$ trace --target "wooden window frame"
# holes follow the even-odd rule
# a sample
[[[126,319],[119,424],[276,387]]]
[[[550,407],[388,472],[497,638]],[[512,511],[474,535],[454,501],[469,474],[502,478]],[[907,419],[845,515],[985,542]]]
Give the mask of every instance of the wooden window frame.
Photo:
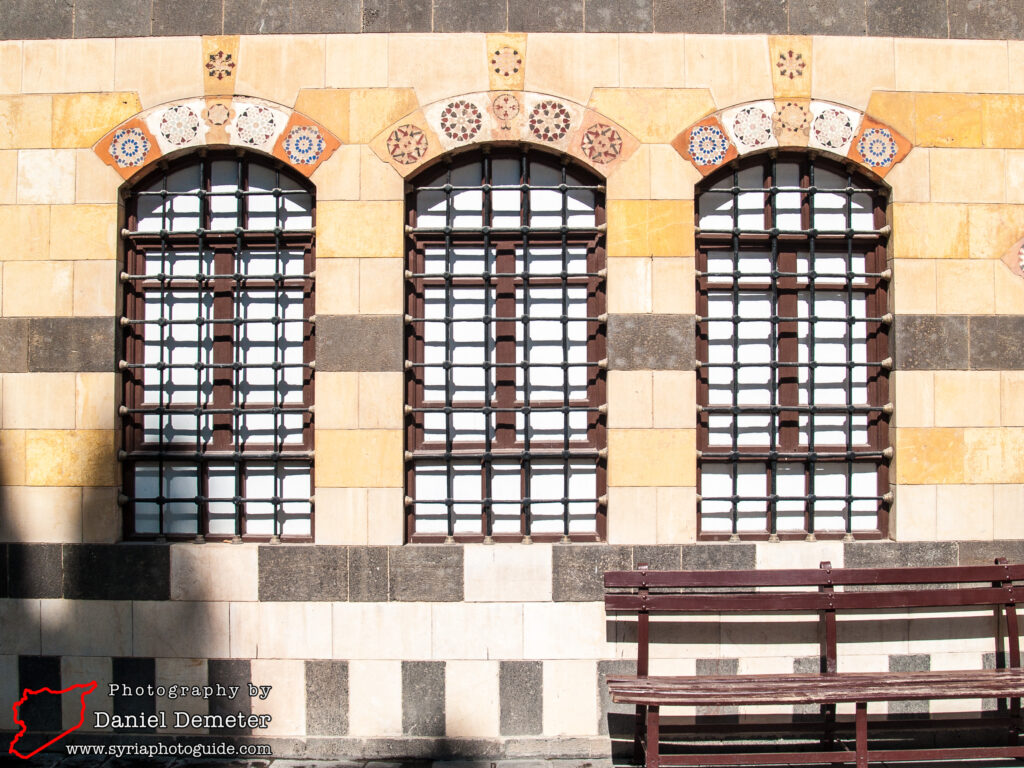
[[[482,151],[445,158],[445,173],[464,163],[481,163],[484,224],[476,228],[417,229],[416,195],[422,186],[412,182],[407,197],[406,348],[406,539],[409,543],[556,541],[602,541],[606,535],[607,456],[605,351],[606,345],[605,247],[604,243],[605,213],[602,182],[579,166],[571,166],[572,174],[591,180],[595,193],[595,227],[550,229],[492,229],[493,213],[490,203],[490,161],[502,158],[519,158],[524,173],[535,163],[566,170],[570,161],[528,148],[487,148]],[[544,286],[585,288],[587,292],[587,397],[583,400],[561,401],[530,401],[529,408],[570,408],[570,412],[587,411],[586,441],[568,441],[568,413],[563,441],[531,441],[528,446],[516,437],[516,416],[528,406],[516,396],[517,290]],[[495,366],[486,365],[486,389],[495,391],[491,403],[458,401],[444,404],[452,412],[476,412],[495,419],[494,438],[480,441],[453,441],[451,419],[446,420],[446,443],[430,443],[425,440],[425,410],[437,411],[437,404],[425,400],[425,341],[424,334],[425,290],[432,287],[449,288],[465,287],[480,288],[493,299],[493,319],[484,320],[487,344],[493,340]],[[591,459],[595,462],[596,512],[595,532],[533,532],[529,508],[528,477],[533,459],[564,461]],[[417,463],[457,462],[460,457],[481,460],[481,508],[479,532],[455,532],[450,512],[448,534],[416,532],[415,476]],[[520,530],[516,533],[495,533],[488,490],[491,480],[491,461],[520,463]],[[584,247],[587,253],[586,275],[516,273],[516,249],[527,247]],[[494,271],[476,275],[426,275],[426,249],[432,246],[445,248],[462,246],[477,247],[494,254]],[[521,175],[520,221],[528,221],[529,178]],[[419,179],[436,177],[440,170],[436,166],[420,174]],[[446,341],[446,359],[451,360],[452,339]]]
[[[700,494],[703,467],[713,463],[734,465],[746,455],[755,460],[775,452],[776,458],[765,458],[767,498],[759,496],[733,498],[730,532],[703,531],[701,518],[702,500],[698,495],[698,539],[703,541],[744,540],[882,539],[888,537],[890,493],[888,464],[892,456],[887,427],[890,413],[888,372],[891,367],[889,336],[892,318],[888,310],[888,286],[891,276],[886,254],[888,189],[859,171],[810,153],[781,153],[751,156],[708,178],[697,189],[695,212],[696,237],[697,389],[697,487]],[[802,293],[832,290],[865,297],[867,376],[867,444],[851,446],[858,457],[849,458],[848,446],[799,444],[799,370],[810,366],[799,365],[799,324],[798,313],[798,296]],[[778,443],[772,427],[768,448],[739,445],[733,429],[732,445],[725,448],[710,444],[709,366],[708,293],[725,291],[734,293],[734,313],[740,291],[771,292],[772,362],[785,364],[772,370],[772,402],[778,404]],[[869,531],[852,530],[849,506],[844,512],[846,531],[816,530],[812,494],[812,479],[815,463],[846,462],[850,468],[853,462],[874,462],[877,472],[877,529]],[[873,232],[812,230],[813,169],[821,168],[847,177],[847,190],[871,190]],[[739,173],[753,167],[763,168],[764,203],[764,231],[743,231],[735,217],[732,231],[700,229],[700,196],[731,175],[734,212],[738,210]],[[803,529],[778,531],[773,475],[778,462],[804,465],[805,504]],[[812,274],[815,254],[865,254],[864,285],[853,286],[853,279],[825,283],[797,276],[797,253],[807,254]],[[777,230],[773,176],[778,161],[800,164],[801,233]],[[709,253],[767,252],[772,260],[772,274],[764,281],[717,280],[707,274]],[[739,531],[737,504],[747,498],[766,501],[765,531]],[[813,387],[808,387],[809,404],[814,405]],[[854,193],[848,192],[848,216]],[[769,409],[749,406],[755,414]]]
[[[275,471],[300,466],[309,468],[312,500],[314,431],[313,427],[315,336],[315,191],[312,185],[274,158],[225,150],[186,155],[137,181],[123,191],[127,227],[122,231],[125,271],[121,276],[123,304],[121,338],[122,403],[121,415],[124,534],[126,539],[165,540],[312,541],[315,534],[314,506],[310,500],[309,535],[280,535],[282,497],[248,499],[245,490],[249,466],[273,464]],[[162,391],[159,404],[145,402],[145,329],[158,324],[145,320],[146,297],[155,293],[168,294],[195,292],[199,299],[212,294],[213,321],[211,327],[213,364],[227,367],[211,369],[212,395],[205,399],[200,392],[204,382],[197,383],[196,403],[164,404]],[[275,403],[250,403],[239,397],[241,372],[233,353],[243,339],[244,318],[235,318],[235,304],[241,296],[279,295],[283,292],[302,295],[303,319],[302,403],[285,405],[280,400],[277,361],[264,367],[275,371]],[[249,230],[248,207],[239,203],[239,220],[235,229],[210,229],[212,213],[206,194],[211,192],[213,163],[221,161],[237,162],[240,198],[249,190],[249,170],[254,164],[276,173],[277,188],[310,195],[310,230],[285,230],[278,214],[275,229]],[[162,501],[158,533],[138,532],[135,525],[135,465],[156,461],[160,469],[158,480],[162,488],[164,463],[191,464],[197,468],[198,492],[195,535],[165,532]],[[201,232],[138,232],[138,203],[145,188],[170,174],[197,165],[202,188],[199,194]],[[211,412],[211,440],[184,444],[144,441],[144,418],[147,413],[194,412],[201,410]],[[233,420],[249,412],[264,412],[271,407],[278,413],[302,412],[301,443],[284,446],[276,435],[273,442],[256,443],[239,439]],[[209,465],[235,464],[234,534],[210,533],[209,498]],[[303,249],[303,275],[288,277],[282,273],[249,279],[235,261],[244,250]],[[214,275],[181,277],[146,273],[147,254],[205,250],[213,254]],[[246,504],[251,500],[275,505],[274,534],[250,534],[247,530]],[[287,321],[273,317],[279,340]]]

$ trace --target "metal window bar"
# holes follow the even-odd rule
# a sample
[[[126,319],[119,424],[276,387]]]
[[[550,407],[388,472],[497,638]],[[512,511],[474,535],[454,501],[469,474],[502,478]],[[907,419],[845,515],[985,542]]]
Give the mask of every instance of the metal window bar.
[[[806,155],[763,155],[751,165],[732,167],[716,185],[713,177],[702,192],[729,212],[729,226],[720,217],[701,227],[704,207],[697,205],[698,243],[698,486],[702,539],[876,538],[886,534],[889,501],[887,420],[892,408],[888,401],[888,328],[893,318],[887,313],[885,244],[890,231],[885,224],[886,192],[855,177],[852,171]],[[744,323],[764,323],[768,359],[751,359],[743,334]],[[743,194],[763,199],[763,225],[759,227],[741,219]],[[742,382],[753,375],[764,376],[766,404],[749,402]],[[742,301],[755,296],[768,303],[768,317],[746,315]],[[788,206],[799,195],[799,226],[789,210],[783,222],[781,200],[786,192]],[[710,398],[728,380],[727,404]],[[792,174],[798,168],[800,184],[784,183],[780,172]],[[803,476],[803,493],[793,492],[793,471]],[[765,434],[753,434],[751,418],[763,419]],[[828,207],[841,198],[841,226]],[[750,271],[751,259],[763,255],[768,266]],[[762,186],[751,185],[749,174],[759,172]],[[839,349],[844,350],[839,359],[818,359]],[[732,310],[722,311],[720,300],[727,296]],[[793,525],[796,509],[802,511],[802,525]],[[722,341],[728,341],[728,359],[723,359]],[[868,514],[874,514],[874,525],[863,524]],[[865,467],[874,473],[869,489]],[[827,182],[839,171],[840,184]],[[720,269],[726,254],[731,268]],[[763,514],[763,524],[757,526],[755,514]],[[720,302],[711,313],[711,299]]]
[[[127,267],[120,277],[125,294],[124,355],[119,364],[124,386],[124,405],[119,409],[123,430],[123,494],[127,536],[135,538],[225,538],[263,540],[309,540],[313,533],[311,484],[312,473],[313,323],[313,194],[304,185],[241,154],[213,153],[172,165],[126,194],[127,226],[123,231]],[[195,227],[175,229],[171,216],[191,216]],[[181,431],[180,418],[194,417],[194,436]],[[213,200],[234,198],[234,209],[213,209]],[[173,317],[174,306],[193,307],[194,317]],[[289,222],[288,205],[309,221]],[[251,226],[250,214],[258,209],[264,226]],[[194,273],[180,274],[185,259],[195,262]],[[301,306],[301,317],[285,316],[288,307]],[[225,471],[233,478],[233,492],[225,492]],[[158,303],[158,318],[145,308],[154,301]],[[180,361],[188,346],[194,359]],[[269,185],[255,181],[257,171]],[[187,380],[175,376],[195,371]],[[234,511],[226,518],[224,503]]]
[[[407,338],[407,473],[408,537],[411,542],[596,539],[604,536],[604,412],[603,185],[574,182],[583,174],[554,159],[527,150],[493,150],[469,158],[461,157],[432,173],[433,179],[413,187],[408,197]],[[592,197],[594,218],[588,223],[573,218],[572,194]],[[458,194],[474,195],[480,206],[479,217],[471,227],[457,217],[468,215]],[[479,469],[479,490],[470,489],[463,477],[467,461]],[[546,353],[539,333],[554,324],[562,330]],[[480,314],[464,312],[460,302],[465,295],[479,295]],[[466,334],[482,344],[480,357],[467,357]],[[533,207],[538,191],[557,195],[557,203]],[[574,481],[575,472],[593,475],[589,490]],[[574,322],[588,330],[583,343],[571,336]],[[557,487],[537,478],[550,471],[560,478]],[[443,330],[443,352],[427,339]],[[590,514],[581,527],[577,509],[588,504]],[[434,291],[443,294],[443,314],[438,318]],[[443,398],[431,399],[437,391],[436,377],[443,376]],[[427,473],[443,469],[443,489]],[[424,201],[429,200],[430,223],[421,223]],[[508,223],[514,197],[518,202],[515,226]],[[466,419],[475,415],[483,429],[468,429]],[[515,169],[516,183],[497,183]],[[583,346],[583,358],[570,360],[570,352]],[[518,492],[510,492],[511,471],[517,479]],[[481,373],[475,384],[465,383],[475,370]],[[471,258],[480,263],[470,271],[464,263]],[[443,435],[438,435],[437,418],[443,419]],[[511,508],[519,509],[513,529]]]

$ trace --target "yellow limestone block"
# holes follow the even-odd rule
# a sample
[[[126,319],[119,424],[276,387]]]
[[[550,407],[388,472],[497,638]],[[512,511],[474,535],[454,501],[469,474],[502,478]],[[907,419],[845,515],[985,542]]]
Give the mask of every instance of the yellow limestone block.
[[[21,205],[19,206],[0,206],[0,232],[4,233],[5,247],[1,258],[5,261],[45,260],[49,258],[50,250],[50,205]]]
[[[608,253],[609,257],[691,256],[694,252],[693,200],[625,200],[608,202]]]
[[[31,261],[5,263],[3,278],[3,310],[6,317],[29,316],[71,316],[73,308],[73,262]]]
[[[349,142],[365,144],[398,119],[415,111],[419,105],[415,91],[410,88],[355,89],[349,92]]]
[[[642,88],[595,88],[588,107],[615,121],[634,134],[643,143],[669,143],[685,127],[714,111],[715,105],[709,89],[704,88],[682,89]]]
[[[897,204],[892,205],[893,217],[893,245],[895,258],[922,258],[927,259],[968,258],[969,250],[967,246],[968,232],[968,206],[952,204]]]
[[[422,106],[454,95],[487,90],[488,84],[487,73],[483,66],[487,40],[483,34],[392,34],[388,41],[388,81],[391,86],[414,88]]]
[[[240,39],[239,52],[239,64],[236,77],[236,92],[269,99],[288,106],[294,105],[297,96],[302,88],[323,88],[325,69],[325,37],[316,35],[276,35],[246,35]]]
[[[1004,182],[1006,162],[1004,150],[990,149],[935,148],[928,150],[930,158],[930,200],[937,202],[1002,203],[1005,197]],[[978,183],[982,178],[985,183]]]
[[[866,112],[877,120],[890,126],[905,136],[911,143],[915,143],[917,98],[915,93],[877,90],[873,92],[869,100]]]
[[[969,260],[940,260],[935,262],[936,276],[936,311],[940,314],[991,314],[995,305],[994,288],[994,268],[999,265],[994,261],[973,259]]]
[[[695,484],[696,455],[695,442],[696,432],[692,429],[608,429],[609,470],[609,486],[691,486]]]
[[[973,483],[1024,483],[1024,429],[1016,427],[964,429],[965,449],[963,474],[965,481]]]
[[[50,226],[50,257],[55,260],[112,260],[116,258],[118,206],[114,205],[81,204],[51,207]]]
[[[400,202],[331,201],[322,203],[317,210],[317,231],[318,257],[402,257],[404,233],[404,205]]]
[[[985,147],[1006,148],[1024,148],[1024,96],[1017,94],[988,94],[983,96],[982,111],[983,143]]]
[[[995,427],[1000,425],[1000,375],[998,371],[934,371],[934,401],[936,425],[940,427]]]
[[[977,147],[982,146],[982,99],[980,95],[929,93],[916,95],[915,143],[922,146],[944,146]]]
[[[916,484],[952,484],[964,482],[966,448],[963,428],[901,428],[896,430],[897,483]]]
[[[404,481],[403,444],[403,434],[401,429],[379,430],[318,430],[316,436],[317,463],[316,470],[316,485],[331,487],[401,487]]]
[[[349,139],[349,127],[350,91],[346,89],[303,89],[299,93],[295,106],[296,110],[317,121],[337,136],[342,143],[347,143]]]
[[[22,80],[22,91],[29,93],[61,93],[109,91],[113,89],[115,62],[115,39],[87,39],[35,40],[25,41]]]
[[[52,140],[52,97],[48,95],[13,95],[0,97],[0,149],[41,148],[49,148]]]
[[[111,430],[31,430],[26,433],[26,484],[48,486],[110,486],[118,484],[118,465],[115,454],[115,433]]]
[[[1,430],[0,435],[0,482],[4,485],[21,485],[25,483],[25,430]]]
[[[969,207],[969,256],[973,259],[1000,259],[1012,245],[1020,239],[1024,225],[1024,205],[974,205]]]
[[[858,109],[864,109],[873,91],[896,89],[892,38],[845,37],[825,35],[814,38],[813,61],[813,86],[811,94],[813,98],[831,100]]]
[[[141,103],[136,93],[121,92],[114,93],[57,94],[53,96],[52,112],[52,147],[57,148],[89,148],[116,126],[141,111]]]

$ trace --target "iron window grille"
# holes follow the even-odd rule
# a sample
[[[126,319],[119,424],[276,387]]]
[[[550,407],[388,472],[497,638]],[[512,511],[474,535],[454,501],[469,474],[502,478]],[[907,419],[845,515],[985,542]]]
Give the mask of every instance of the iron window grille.
[[[891,275],[886,262],[886,190],[851,170],[818,156],[784,154],[755,156],[708,179],[698,191],[697,224],[698,488],[700,533],[702,539],[877,538],[887,533],[889,494],[888,468],[889,359],[887,289]]]
[[[142,180],[124,193],[128,227],[123,231],[124,250],[122,338],[122,452],[126,535],[132,537],[280,540],[312,538],[314,310],[314,195],[309,184],[275,164],[243,154],[212,153],[183,159]]]
[[[413,542],[503,540],[598,540],[604,538],[606,471],[605,388],[605,271],[603,186],[596,178],[562,160],[530,149],[496,148],[454,158],[420,175],[407,195],[407,354],[406,427],[407,539]]]

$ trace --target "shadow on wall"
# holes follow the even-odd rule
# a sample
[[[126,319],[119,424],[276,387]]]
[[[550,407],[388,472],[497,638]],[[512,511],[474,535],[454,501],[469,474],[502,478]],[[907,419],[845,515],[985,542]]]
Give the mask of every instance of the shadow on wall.
[[[81,734],[90,731],[96,710],[116,714],[151,714],[163,706],[152,696],[110,696],[110,682],[140,687],[157,682],[159,659],[187,656],[190,628],[210,626],[210,606],[202,603],[170,600],[170,549],[167,544],[123,542],[108,544],[26,542],[39,534],[27,531],[11,510],[12,499],[6,483],[17,479],[0,473],[0,526],[7,543],[0,543],[0,732],[6,732],[0,743],[5,753],[10,742],[7,734],[18,731],[11,707],[27,690],[51,689],[55,691],[96,680],[98,688],[85,699],[86,719]],[[76,692],[63,695],[31,697],[18,711],[30,730],[18,743],[19,752],[33,751],[33,742],[46,743],[45,734],[56,734],[78,722],[82,705]],[[32,514],[47,515],[60,513],[28,498],[16,503],[35,503]],[[207,677],[205,657],[201,662],[203,684]],[[96,487],[112,500],[113,494],[97,483]],[[243,675],[248,683],[248,661]],[[152,733],[152,728],[131,732]],[[223,670],[233,680],[233,670]]]

